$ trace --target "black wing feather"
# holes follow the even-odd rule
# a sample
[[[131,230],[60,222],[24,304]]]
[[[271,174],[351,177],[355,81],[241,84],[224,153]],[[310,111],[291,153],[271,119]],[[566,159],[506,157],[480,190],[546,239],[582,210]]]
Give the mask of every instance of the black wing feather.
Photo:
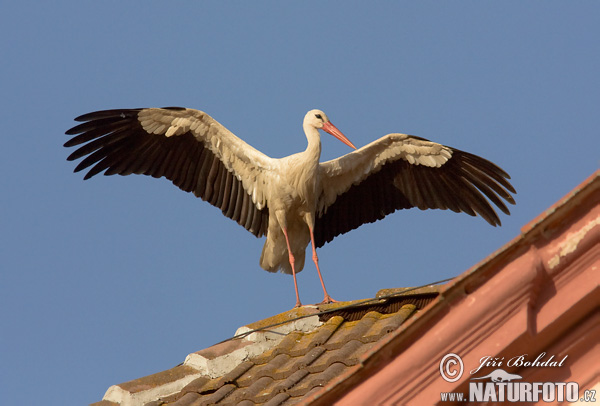
[[[138,119],[138,113],[144,109],[126,109],[98,111],[82,115],[74,120],[83,122],[66,131],[66,134],[74,136],[64,144],[65,148],[79,146],[67,159],[71,161],[83,158],[73,171],[77,172],[90,168],[83,179],[88,179],[104,171],[105,175],[128,175],[133,173],[148,175],[158,178],[164,176],[181,189],[192,193],[222,210],[223,214],[237,222],[258,237],[266,235],[268,223],[268,208],[258,209],[244,190],[240,182],[204,144],[190,133],[169,137],[159,134],[148,134],[142,127]],[[186,110],[179,107],[166,107],[171,110]]]
[[[401,159],[384,164],[381,169],[364,179],[361,183],[351,186],[349,190],[339,196],[316,220],[314,234],[317,247],[322,246],[337,236],[357,228],[364,224],[374,222],[397,210],[416,207],[423,210],[430,209],[447,209],[457,212],[463,212],[472,216],[479,215],[493,226],[500,225],[500,220],[489,201],[506,214],[510,214],[503,200],[514,205],[514,199],[511,193],[517,193],[509,182],[510,176],[495,164],[478,156],[452,148],[452,156],[445,164],[438,168],[412,164]]]

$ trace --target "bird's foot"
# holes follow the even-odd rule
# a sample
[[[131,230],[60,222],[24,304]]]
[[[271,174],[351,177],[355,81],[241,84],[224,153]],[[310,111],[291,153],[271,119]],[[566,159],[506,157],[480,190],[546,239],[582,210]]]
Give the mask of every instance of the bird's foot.
[[[335,300],[328,295],[326,295],[323,301],[317,304],[323,304],[336,303],[340,301]]]
[[[298,308],[303,306],[302,305],[300,301],[298,299],[294,307],[294,308]]]

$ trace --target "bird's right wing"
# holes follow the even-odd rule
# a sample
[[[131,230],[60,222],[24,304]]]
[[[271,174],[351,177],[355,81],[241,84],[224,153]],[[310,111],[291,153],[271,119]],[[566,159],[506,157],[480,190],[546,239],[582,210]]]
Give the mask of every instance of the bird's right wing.
[[[70,161],[85,157],[75,168],[75,173],[92,166],[83,179],[87,179],[103,171],[105,175],[143,174],[158,178],[164,176],[184,191],[191,192],[222,210],[224,215],[234,220],[258,237],[266,234],[268,222],[268,205],[265,186],[269,181],[275,161],[244,142],[207,114],[198,110],[175,107],[96,111],[80,116],[74,120],[84,122],[65,132],[75,136],[64,144],[66,148],[83,144],[68,157]]]
[[[491,162],[481,157],[418,137],[404,134],[389,134],[357,150],[336,159],[319,164],[322,188],[317,206],[317,217],[315,225],[315,236],[317,248],[335,237],[358,227],[363,224],[376,221],[397,210],[415,207],[422,209],[449,209],[456,212],[463,212],[473,216],[478,214],[492,225],[500,225],[500,220],[488,199],[505,213],[510,214],[502,200],[514,205],[514,200],[511,194],[516,192],[508,180],[508,174]]]

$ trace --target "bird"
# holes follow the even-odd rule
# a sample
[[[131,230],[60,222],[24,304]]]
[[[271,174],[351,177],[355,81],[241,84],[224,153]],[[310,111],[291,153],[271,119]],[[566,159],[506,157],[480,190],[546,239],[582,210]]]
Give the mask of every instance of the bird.
[[[180,107],[117,109],[96,111],[74,118],[79,124],[66,131],[72,137],[63,145],[68,148],[77,147],[68,157],[68,161],[82,159],[75,168],[74,173],[88,168],[84,181],[104,171],[104,175],[144,174],[156,178],[164,177],[182,190],[191,193],[221,210],[225,216],[237,222],[256,237],[266,236],[259,263],[265,271],[292,274],[296,299],[295,307],[301,306],[296,274],[303,269],[308,243],[312,245],[312,257],[324,294],[323,304],[334,302],[325,287],[316,250],[340,235],[383,218],[397,210],[410,208],[451,210],[481,217],[493,226],[502,224],[492,204],[506,214],[510,214],[506,204],[515,204],[512,194],[516,194],[508,174],[497,165],[479,156],[408,134],[390,133],[358,149],[329,119],[322,110],[312,109],[304,116],[303,127],[307,140],[306,150],[281,158],[271,158],[251,146],[203,111]],[[321,148],[320,130],[328,133],[350,147],[352,151],[336,159],[320,162]]]

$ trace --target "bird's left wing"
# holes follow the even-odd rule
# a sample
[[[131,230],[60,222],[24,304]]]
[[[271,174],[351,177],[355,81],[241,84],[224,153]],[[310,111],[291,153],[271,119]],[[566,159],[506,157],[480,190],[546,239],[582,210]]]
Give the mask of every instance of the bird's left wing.
[[[105,175],[146,174],[157,178],[164,176],[184,191],[191,192],[221,209],[224,215],[234,220],[258,237],[267,233],[268,211],[265,185],[269,180],[275,161],[252,147],[204,112],[188,108],[170,107],[97,111],[77,117],[75,121],[84,121],[65,133],[75,136],[65,143],[65,147],[80,146],[67,159],[73,160],[85,157],[75,168],[75,172],[91,167],[83,179],[87,179],[103,171]]]
[[[330,241],[336,236],[356,228],[363,224],[376,221],[397,210],[415,207],[422,209],[448,209],[473,215],[478,214],[492,225],[499,225],[500,221],[488,199],[505,213],[510,214],[502,199],[514,205],[510,192],[516,193],[509,181],[508,174],[491,162],[475,155],[417,137],[404,134],[389,134],[371,143],[342,157],[319,164],[322,188],[317,206],[317,217],[315,225],[315,243],[319,247]]]

